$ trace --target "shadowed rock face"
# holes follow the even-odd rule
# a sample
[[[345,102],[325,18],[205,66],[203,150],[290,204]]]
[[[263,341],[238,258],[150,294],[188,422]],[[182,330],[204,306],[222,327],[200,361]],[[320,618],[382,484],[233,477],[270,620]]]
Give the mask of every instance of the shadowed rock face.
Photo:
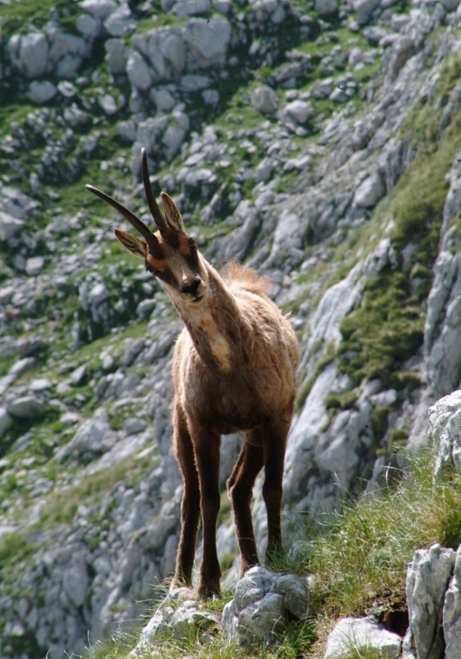
[[[461,94],[457,61],[459,14],[452,0],[430,9],[416,3],[404,14],[380,0],[364,0],[350,5],[316,2],[321,19],[294,5],[266,0],[243,7],[223,0],[212,4],[163,1],[161,17],[108,0],[87,0],[39,21],[33,30],[24,19],[4,25],[0,77],[10,115],[0,125],[0,456],[0,530],[6,547],[15,547],[14,562],[0,566],[0,656],[57,659],[142,614],[141,601],[156,597],[155,585],[173,571],[178,532],[180,481],[171,450],[171,354],[180,324],[152,277],[112,250],[112,214],[95,215],[83,189],[87,181],[109,188],[142,215],[146,209],[136,184],[140,146],[147,148],[153,188],[173,194],[201,250],[215,266],[237,258],[272,278],[274,301],[290,313],[301,347],[298,405],[287,447],[284,494],[285,545],[295,540],[299,513],[319,516],[340,506],[344,494],[378,487],[403,466],[399,448],[409,436],[411,447],[427,441],[427,410],[435,401],[457,389],[460,363],[459,282],[459,137],[454,129]],[[223,504],[218,532],[219,555],[231,566],[237,549],[230,513]],[[223,438],[221,484],[232,469],[242,438]],[[258,484],[253,512],[261,551],[268,531]],[[441,453],[440,465],[459,459],[450,439]],[[12,541],[21,534],[21,553]],[[273,612],[281,595],[272,593]],[[28,107],[16,112],[26,94]]]

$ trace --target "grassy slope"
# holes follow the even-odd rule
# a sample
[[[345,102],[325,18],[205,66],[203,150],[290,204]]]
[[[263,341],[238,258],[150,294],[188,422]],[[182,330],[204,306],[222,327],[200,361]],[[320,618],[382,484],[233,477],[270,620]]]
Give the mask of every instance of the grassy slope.
[[[461,541],[461,475],[453,473],[447,474],[438,484],[433,484],[433,456],[429,451],[416,457],[410,457],[410,470],[386,489],[363,497],[359,502],[351,504],[336,516],[325,516],[324,523],[313,527],[300,524],[299,545],[295,560],[281,559],[275,569],[314,577],[312,593],[317,613],[315,620],[305,623],[293,623],[287,630],[277,647],[240,648],[227,642],[218,634],[204,646],[198,636],[182,641],[169,640],[144,658],[160,657],[174,659],[185,656],[202,659],[257,657],[264,659],[293,659],[310,655],[320,657],[327,633],[339,616],[372,614],[395,629],[401,630],[404,625],[406,567],[416,549],[439,543],[443,546],[457,548]],[[92,650],[94,659],[126,659],[130,650],[136,643],[135,636],[120,636],[107,643],[99,643]],[[376,653],[362,649],[359,654],[352,651],[349,659],[379,659]],[[221,611],[228,597],[211,604],[214,610]]]

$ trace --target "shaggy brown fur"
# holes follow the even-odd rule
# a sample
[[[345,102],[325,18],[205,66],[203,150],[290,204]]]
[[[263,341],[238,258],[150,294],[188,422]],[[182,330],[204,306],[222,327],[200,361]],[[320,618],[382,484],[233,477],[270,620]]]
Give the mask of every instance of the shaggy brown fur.
[[[153,235],[139,220],[101,191],[90,189],[120,210],[143,235],[146,242],[116,229],[117,238],[129,251],[142,258],[169,294],[185,325],[175,346],[173,370],[175,394],[173,418],[175,454],[183,476],[184,486],[181,508],[182,525],[173,584],[191,584],[198,526],[201,515],[203,531],[203,555],[199,577],[198,591],[201,596],[219,595],[221,574],[216,547],[216,523],[220,505],[219,478],[220,443],[222,434],[241,432],[245,435],[244,445],[227,484],[232,506],[241,556],[241,573],[259,562],[251,517],[250,503],[254,481],[263,466],[265,471],[263,495],[267,511],[268,529],[267,558],[281,548],[280,524],[283,468],[287,436],[292,416],[296,384],[295,372],[298,362],[297,342],[291,325],[267,295],[270,281],[234,263],[227,266],[221,277],[198,252],[194,242],[185,232],[181,215],[168,195],[161,193],[166,217],[160,215],[148,183],[147,166],[143,158],[145,188],[151,210],[159,230]]]

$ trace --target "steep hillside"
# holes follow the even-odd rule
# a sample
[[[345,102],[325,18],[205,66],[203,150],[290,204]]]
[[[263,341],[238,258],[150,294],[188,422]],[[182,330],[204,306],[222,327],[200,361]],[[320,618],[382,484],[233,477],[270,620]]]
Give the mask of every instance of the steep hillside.
[[[284,534],[290,544],[306,514],[315,519],[341,505],[345,497],[381,486],[405,463],[400,449],[424,443],[426,410],[431,402],[457,388],[461,363],[459,301],[461,114],[461,57],[457,0],[440,3],[379,0],[284,2],[277,0],[169,0],[125,3],[108,0],[21,2],[1,5],[0,80],[0,656],[57,659],[120,626],[132,626],[158,592],[158,584],[172,572],[178,534],[180,480],[171,450],[171,354],[180,323],[169,301],[152,276],[122,250],[111,231],[125,222],[83,187],[88,182],[119,198],[149,223],[139,178],[141,146],[147,149],[154,191],[166,190],[175,199],[202,252],[215,266],[236,258],[272,277],[274,299],[291,317],[301,347],[300,388],[287,451],[284,504]],[[235,577],[237,549],[224,484],[241,440],[233,435],[223,440],[222,505],[218,534],[221,563]],[[264,548],[265,518],[259,489],[254,504],[258,542]]]

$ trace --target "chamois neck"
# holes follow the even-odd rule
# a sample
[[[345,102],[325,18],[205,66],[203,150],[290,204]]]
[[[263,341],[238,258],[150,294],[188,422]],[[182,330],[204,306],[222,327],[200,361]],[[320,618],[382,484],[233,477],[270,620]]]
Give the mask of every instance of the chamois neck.
[[[211,368],[224,372],[231,370],[232,364],[239,352],[240,334],[240,310],[233,295],[220,276],[209,263],[204,262],[208,278],[206,300],[196,308],[178,309],[181,317],[191,337],[195,347],[202,360]]]

